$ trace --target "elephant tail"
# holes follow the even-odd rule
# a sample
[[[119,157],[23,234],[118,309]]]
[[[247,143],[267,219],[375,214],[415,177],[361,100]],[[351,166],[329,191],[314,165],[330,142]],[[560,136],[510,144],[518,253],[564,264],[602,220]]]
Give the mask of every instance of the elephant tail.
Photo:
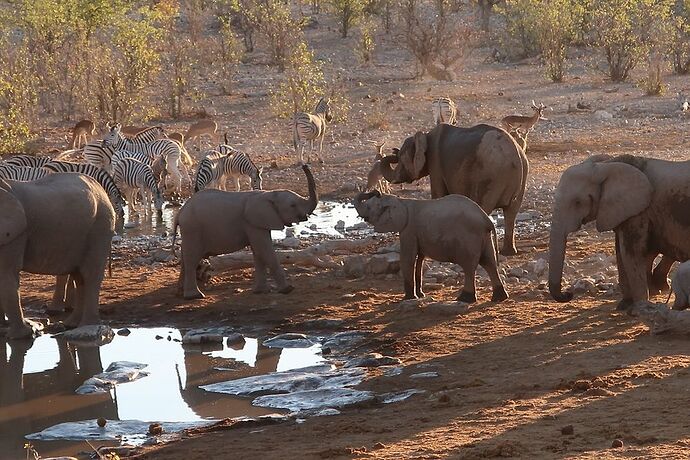
[[[497,232],[495,226],[496,225],[492,225],[491,235],[494,248],[495,258],[496,256],[496,261],[498,262],[499,253],[499,249],[497,237]]]

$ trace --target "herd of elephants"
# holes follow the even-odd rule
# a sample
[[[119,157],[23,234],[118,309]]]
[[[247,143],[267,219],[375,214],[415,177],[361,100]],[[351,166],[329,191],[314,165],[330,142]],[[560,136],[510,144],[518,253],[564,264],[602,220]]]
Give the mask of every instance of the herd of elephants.
[[[509,297],[497,268],[498,245],[495,228],[488,214],[499,208],[504,213],[505,231],[500,252],[507,256],[517,254],[514,231],[516,217],[523,201],[529,166],[523,137],[494,126],[482,124],[467,128],[441,123],[427,132],[419,132],[404,140],[401,147],[379,160],[381,173],[389,183],[409,183],[429,175],[432,199],[404,199],[375,190],[360,192],[353,200],[358,214],[379,232],[400,232],[400,263],[406,299],[422,297],[422,270],[425,257],[458,264],[464,270],[465,282],[457,300],[465,302],[476,302],[474,275],[479,264],[486,270],[493,288],[492,302]],[[598,231],[614,231],[621,298],[618,309],[630,309],[635,302],[647,300],[650,294],[668,288],[667,275],[674,261],[690,260],[690,162],[675,162],[630,155],[615,156],[597,155],[564,170],[555,193],[549,243],[549,290],[555,300],[563,303],[572,299],[572,293],[561,290],[567,236],[593,220]],[[22,313],[19,291],[20,271],[71,277],[75,287],[73,311],[64,321],[66,328],[99,323],[99,296],[117,220],[107,194],[96,181],[79,173],[58,173],[30,182],[0,181],[0,306],[6,317],[8,339],[31,337],[33,332]],[[270,291],[267,276],[269,270],[281,294],[292,290],[274,250],[271,232],[307,219],[318,204],[317,186],[309,166],[303,165],[309,192],[307,198],[288,190],[229,192],[209,188],[193,194],[176,214],[174,235],[180,232],[181,262],[179,288],[185,299],[203,298],[196,277],[198,263],[207,256],[235,252],[250,245],[255,262],[254,292]],[[664,256],[655,268],[653,261],[660,255]]]

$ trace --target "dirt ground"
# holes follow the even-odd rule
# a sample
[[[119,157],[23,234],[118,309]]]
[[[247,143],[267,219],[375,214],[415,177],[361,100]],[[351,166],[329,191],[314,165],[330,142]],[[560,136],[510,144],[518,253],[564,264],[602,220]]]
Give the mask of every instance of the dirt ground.
[[[181,441],[149,449],[138,458],[157,459],[244,458],[481,458],[504,457],[543,458],[690,458],[690,420],[687,409],[690,368],[687,336],[652,336],[640,321],[615,311],[618,293],[583,295],[564,305],[551,300],[542,280],[508,279],[509,301],[492,305],[486,278],[478,281],[479,302],[455,316],[399,307],[403,284],[399,276],[349,279],[341,271],[285,266],[296,289],[292,294],[251,294],[251,269],[218,275],[202,301],[186,302],[176,296],[177,265],[173,262],[146,267],[130,263],[137,251],[121,255],[102,290],[102,316],[111,325],[228,325],[260,327],[271,332],[311,332],[302,323],[315,318],[342,318],[345,328],[372,331],[367,349],[400,358],[407,369],[396,378],[375,376],[358,387],[379,392],[416,388],[426,391],[401,403],[347,408],[340,415],[274,425],[191,433]],[[407,135],[431,127],[430,99],[443,94],[456,100],[462,125],[497,121],[507,113],[528,113],[531,99],[551,107],[530,137],[527,152],[531,167],[524,209],[537,210],[548,223],[554,188],[563,169],[595,153],[631,153],[666,159],[686,160],[685,146],[690,136],[677,93],[688,93],[689,79],[668,75],[669,89],[664,97],[646,98],[634,83],[611,84],[578,56],[565,84],[548,84],[534,61],[509,64],[485,62],[489,49],[478,50],[463,66],[458,81],[451,83],[412,79],[412,61],[387,38],[379,49],[374,66],[360,67],[351,53],[354,39],[343,40],[324,27],[307,33],[328,73],[343,72],[352,106],[347,121],[333,125],[324,145],[326,165],[313,167],[320,194],[331,199],[349,200],[364,182],[374,152],[370,140],[386,140],[389,146],[399,146]],[[265,167],[265,189],[288,188],[306,195],[306,183],[291,148],[288,122],[270,115],[266,84],[277,78],[258,55],[242,67],[234,96],[208,96],[231,141]],[[589,227],[568,239],[568,258],[574,266],[594,254],[613,254],[613,233],[601,234]],[[548,231],[518,235],[518,255],[502,262],[503,268],[518,267],[547,253]],[[26,275],[21,282],[25,302],[34,305],[50,298],[51,278]],[[432,285],[427,292],[437,299],[456,298],[457,284]],[[437,379],[409,380],[409,375],[421,368],[439,372]],[[407,196],[428,196],[427,181],[399,192]],[[591,106],[591,110],[569,112],[579,102]],[[172,130],[187,126],[186,122],[165,123]],[[593,113],[599,109],[614,115],[610,120]],[[55,139],[62,128],[45,131]],[[623,447],[611,448],[615,439],[623,440]],[[279,168],[267,169],[272,160]]]

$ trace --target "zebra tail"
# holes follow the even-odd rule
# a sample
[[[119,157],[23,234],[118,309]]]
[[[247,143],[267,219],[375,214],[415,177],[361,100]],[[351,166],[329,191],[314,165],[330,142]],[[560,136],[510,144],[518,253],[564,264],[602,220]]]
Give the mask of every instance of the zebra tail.
[[[296,152],[297,148],[297,144],[298,140],[297,139],[298,135],[297,130],[297,112],[295,112],[293,116],[293,147]]]

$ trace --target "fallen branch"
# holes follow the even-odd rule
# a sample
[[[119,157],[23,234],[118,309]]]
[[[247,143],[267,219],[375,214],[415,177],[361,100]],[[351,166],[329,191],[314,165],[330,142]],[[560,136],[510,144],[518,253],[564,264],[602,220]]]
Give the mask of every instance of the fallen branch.
[[[303,250],[280,250],[276,251],[280,265],[289,264],[304,266],[310,266],[329,269],[339,268],[342,266],[334,261],[327,255],[316,256],[312,249],[305,249]],[[247,268],[254,267],[254,261],[253,254],[247,251],[243,251],[225,255],[210,257],[209,260],[211,267],[214,272],[220,272],[228,270]]]

